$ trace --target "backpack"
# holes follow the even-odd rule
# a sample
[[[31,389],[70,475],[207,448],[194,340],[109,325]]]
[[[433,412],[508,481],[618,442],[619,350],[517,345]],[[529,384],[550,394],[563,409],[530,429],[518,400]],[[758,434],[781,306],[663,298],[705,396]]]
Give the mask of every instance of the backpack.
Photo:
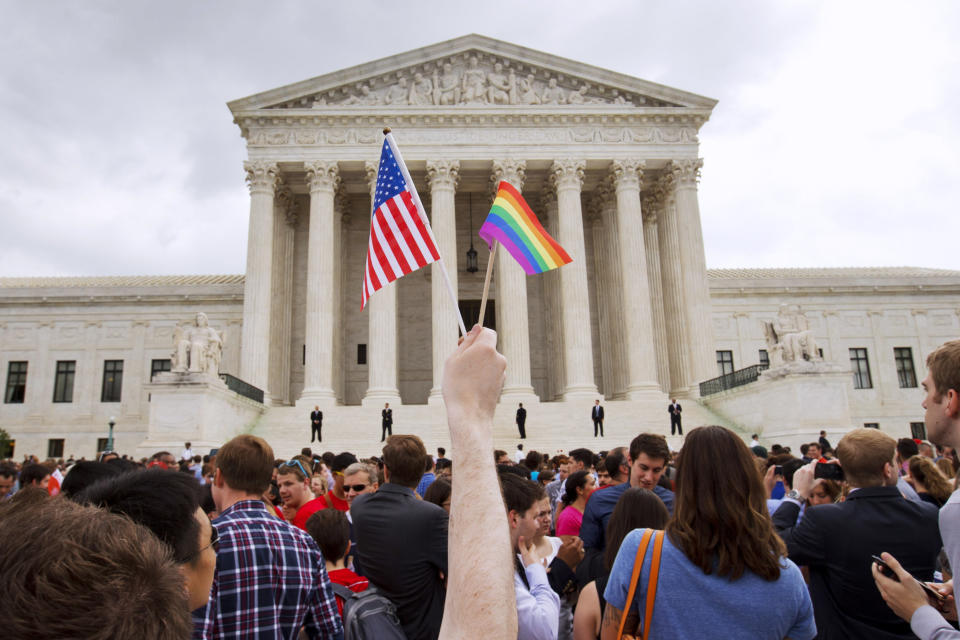
[[[407,640],[398,618],[395,605],[372,585],[362,592],[354,592],[342,584],[331,583],[334,594],[343,600],[343,616],[344,640]]]

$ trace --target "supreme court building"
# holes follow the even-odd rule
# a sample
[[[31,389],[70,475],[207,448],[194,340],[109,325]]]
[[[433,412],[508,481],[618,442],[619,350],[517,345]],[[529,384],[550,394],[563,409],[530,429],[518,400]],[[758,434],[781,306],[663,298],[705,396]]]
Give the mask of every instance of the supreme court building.
[[[588,408],[602,398],[614,432],[629,438],[642,428],[664,430],[668,398],[682,398],[688,427],[707,422],[757,430],[742,408],[722,410],[700,398],[702,382],[765,361],[764,325],[783,303],[800,304],[826,360],[837,365],[848,390],[835,408],[831,433],[868,423],[907,436],[912,422],[922,421],[917,386],[928,350],[960,333],[960,272],[914,268],[710,270],[706,268],[697,187],[701,166],[698,135],[716,103],[713,99],[480,36],[470,35],[257,94],[228,104],[249,151],[244,167],[250,195],[247,265],[244,276],[0,279],[0,351],[8,385],[0,425],[18,439],[18,451],[43,454],[50,440],[89,456],[109,415],[120,414],[125,430],[118,433],[119,449],[139,447],[149,426],[153,377],[164,370],[175,328],[202,310],[225,336],[220,370],[263,392],[251,429],[266,436],[300,442],[313,405],[325,410],[332,440],[349,448],[379,435],[379,409],[387,402],[409,418],[406,431],[423,432],[428,445],[445,442],[440,385],[443,363],[458,341],[457,318],[436,264],[415,272],[375,293],[362,313],[360,302],[382,129],[389,125],[418,189],[468,327],[476,321],[489,251],[477,235],[500,179],[517,186],[550,233],[574,259],[571,265],[531,278],[503,251],[496,261],[486,324],[496,328],[508,366],[496,433],[498,442],[513,443],[512,413],[519,401],[532,406],[528,426],[547,423],[538,440],[554,449],[589,435]],[[98,385],[119,363],[125,379],[115,398]],[[70,371],[71,401],[59,386]],[[185,434],[172,429],[170,443]]]

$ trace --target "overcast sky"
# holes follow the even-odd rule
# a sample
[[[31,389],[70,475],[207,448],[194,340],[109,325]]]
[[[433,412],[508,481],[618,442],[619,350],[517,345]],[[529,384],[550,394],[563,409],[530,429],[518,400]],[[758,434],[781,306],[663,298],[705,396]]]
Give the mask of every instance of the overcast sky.
[[[0,0],[4,24],[0,53],[0,276],[244,273],[249,202],[242,166],[246,149],[225,102],[371,60],[474,32],[718,99],[712,118],[701,131],[702,174],[700,200],[708,267],[861,266],[912,265],[960,270],[960,44],[960,2],[743,1],[721,2],[662,0],[443,3],[352,0],[347,2],[41,1]]]

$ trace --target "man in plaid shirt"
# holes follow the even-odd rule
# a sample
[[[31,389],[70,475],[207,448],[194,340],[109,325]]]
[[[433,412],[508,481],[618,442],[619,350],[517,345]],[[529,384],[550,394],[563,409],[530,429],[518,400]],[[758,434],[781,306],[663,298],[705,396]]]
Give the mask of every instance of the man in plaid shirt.
[[[194,612],[194,638],[245,638],[296,639],[302,627],[308,638],[343,638],[342,624],[321,553],[313,539],[306,533],[273,516],[259,498],[270,484],[274,455],[270,446],[261,438],[241,434],[219,449],[212,493],[220,515],[213,523],[220,535],[216,571],[208,605]]]

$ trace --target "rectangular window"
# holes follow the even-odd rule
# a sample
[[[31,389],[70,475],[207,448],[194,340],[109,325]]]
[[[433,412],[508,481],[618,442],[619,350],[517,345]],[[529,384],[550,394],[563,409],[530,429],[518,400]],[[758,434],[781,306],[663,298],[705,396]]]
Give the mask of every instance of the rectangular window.
[[[104,364],[103,381],[102,385],[101,402],[121,402],[121,397],[123,370],[123,360],[105,360]]]
[[[47,458],[59,458],[63,457],[64,445],[64,439],[48,439],[48,449]]]
[[[864,428],[880,429],[879,428],[879,423],[864,423]]]
[[[734,369],[733,358],[732,351],[726,350],[716,350],[718,370],[720,376],[721,376],[733,373]]]
[[[367,365],[367,344],[357,344],[357,365]]]
[[[769,367],[769,355],[767,349],[759,349],[759,365]]]
[[[900,388],[913,388],[917,387],[917,383],[912,356],[912,349],[908,347],[901,347],[899,348],[894,348],[894,353],[899,385]]]
[[[926,440],[926,431],[924,422],[911,422],[910,425],[911,432],[911,436],[913,439]]]
[[[58,403],[71,403],[72,401],[76,365],[76,361],[57,361],[56,366],[55,382],[53,402]]]
[[[849,348],[851,366],[854,378],[854,389],[868,389],[872,388],[872,382],[866,348]]]
[[[106,450],[108,442],[108,438],[97,438],[97,451],[98,457],[100,453]]]
[[[151,359],[151,373],[150,378],[151,382],[157,374],[164,372],[169,372],[171,369],[171,361],[168,357],[163,359]]]
[[[4,402],[10,404],[17,404],[24,403],[25,399],[25,391],[27,375],[27,367],[28,363],[25,361],[11,361],[8,365],[8,369],[7,382]]]

